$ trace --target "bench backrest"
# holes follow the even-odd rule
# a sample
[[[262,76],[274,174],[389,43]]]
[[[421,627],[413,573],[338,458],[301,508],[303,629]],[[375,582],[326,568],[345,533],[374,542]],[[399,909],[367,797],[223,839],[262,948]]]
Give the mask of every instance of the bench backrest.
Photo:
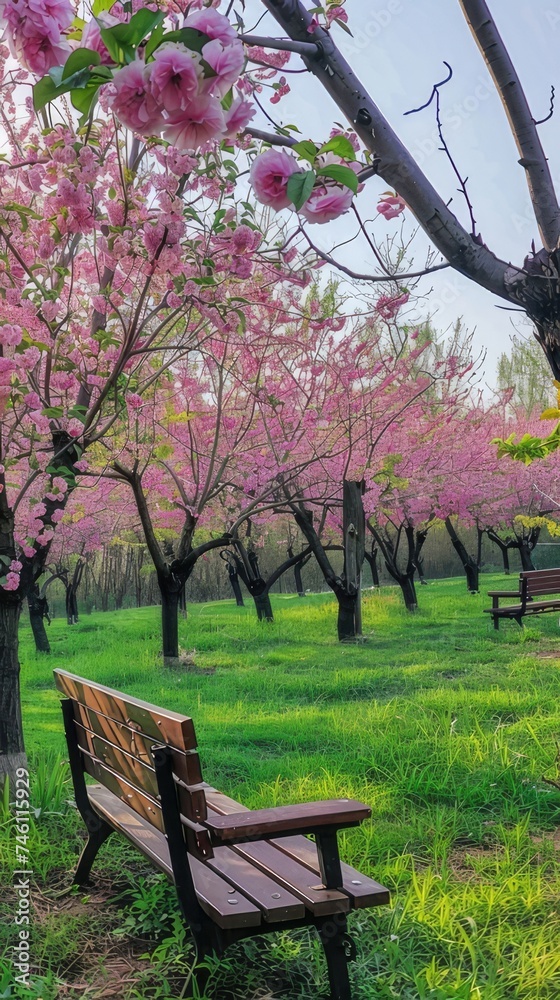
[[[56,686],[72,702],[74,734],[84,770],[152,825],[164,833],[162,810],[158,797],[158,787],[151,749],[154,745],[167,745],[171,751],[180,810],[187,842],[193,841],[192,835],[207,816],[205,796],[193,722],[190,718],[139,700],[107,687],[58,669],[54,671]]]
[[[527,597],[539,596],[560,593],[560,569],[554,568],[553,569],[526,571],[520,573],[520,582],[522,593],[524,589]]]

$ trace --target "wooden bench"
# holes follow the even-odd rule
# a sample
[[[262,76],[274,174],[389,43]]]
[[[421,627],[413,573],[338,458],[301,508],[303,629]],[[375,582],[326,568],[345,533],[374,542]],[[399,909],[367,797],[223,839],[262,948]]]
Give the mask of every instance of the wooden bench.
[[[551,612],[560,612],[560,569],[548,569],[544,570],[525,571],[520,573],[518,591],[492,591],[487,595],[493,598],[492,608],[483,610],[493,616],[494,629],[499,629],[499,620],[508,618],[513,619],[521,626],[523,617],[529,615],[536,615]],[[500,606],[499,602],[501,598],[515,598],[515,603],[504,606]],[[554,594],[559,595],[552,599],[546,600],[535,600],[535,598]]]
[[[337,829],[356,826],[371,815],[370,807],[359,802],[342,799],[250,811],[203,781],[192,720],[61,670],[54,670],[56,685],[65,696],[62,707],[76,802],[89,832],[73,881],[85,885],[100,846],[115,830],[121,833],[174,883],[181,910],[194,938],[198,961],[212,952],[220,956],[226,947],[240,939],[282,929],[314,925],[325,948],[332,1000],[352,1000],[347,963],[355,954],[354,943],[348,935],[346,914],[352,909],[388,903],[389,890],[340,861],[337,842]],[[85,774],[95,777],[97,784],[86,783]]]

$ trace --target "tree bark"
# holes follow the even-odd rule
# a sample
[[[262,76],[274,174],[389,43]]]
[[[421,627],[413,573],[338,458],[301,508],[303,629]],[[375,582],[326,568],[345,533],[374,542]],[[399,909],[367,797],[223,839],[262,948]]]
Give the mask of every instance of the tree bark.
[[[10,787],[15,788],[16,769],[27,766],[24,743],[20,697],[20,666],[18,656],[18,627],[22,605],[21,598],[2,593],[0,597],[0,784],[3,786],[6,775],[10,778]]]
[[[377,559],[379,551],[374,542],[372,542],[370,553],[366,549],[364,553],[370,567],[372,579],[372,586],[379,588],[380,586],[380,580]]]
[[[338,610],[337,629],[339,641],[354,641],[357,635],[356,624],[356,609],[358,597],[358,592],[350,594],[341,589],[336,592],[336,596],[338,604]]]
[[[490,540],[497,545],[501,552],[503,563],[503,571],[505,575],[510,575],[509,548],[514,547],[510,541],[505,541],[498,536],[492,529],[488,529],[487,534]]]
[[[229,581],[238,607],[244,607],[244,601],[239,581],[239,575],[234,564],[228,563],[227,568]]]
[[[274,618],[268,589],[264,589],[260,594],[253,592],[252,594],[257,614],[258,619],[262,621],[272,622]]]
[[[530,571],[536,569],[532,560],[532,550],[534,546],[531,546],[527,539],[521,539],[519,542],[519,552],[523,571]]]
[[[414,570],[412,574],[394,573],[387,564],[388,571],[398,584],[400,586],[406,609],[410,612],[415,612],[418,608],[418,604],[414,579]]]
[[[49,654],[51,650],[49,641],[45,626],[45,618],[48,613],[48,603],[46,597],[41,596],[38,585],[35,582],[27,597],[28,603],[30,623],[35,643],[36,651]]]
[[[164,660],[178,658],[179,654],[178,625],[178,618],[180,587],[173,581],[163,578],[158,573],[158,582],[161,598],[162,642],[162,648]]]
[[[453,546],[462,563],[466,577],[467,589],[472,593],[478,593],[479,589],[479,564],[475,558],[469,554],[461,539],[459,538],[449,517],[445,518],[445,524]]]

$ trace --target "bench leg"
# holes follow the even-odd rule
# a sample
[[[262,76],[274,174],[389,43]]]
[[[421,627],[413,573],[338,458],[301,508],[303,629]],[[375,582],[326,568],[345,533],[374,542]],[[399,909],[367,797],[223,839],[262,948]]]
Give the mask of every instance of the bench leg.
[[[494,616],[493,619],[494,629],[499,630],[499,618],[498,616]]]
[[[88,884],[91,869],[99,850],[102,845],[114,831],[110,825],[99,819],[98,824],[91,824],[88,839],[80,857],[73,882],[78,885],[83,885]]]
[[[336,914],[331,917],[326,918],[316,926],[323,946],[327,963],[330,988],[331,992],[331,1000],[352,1000],[348,968],[348,961],[355,957],[355,946],[347,931],[347,923],[345,914]]]

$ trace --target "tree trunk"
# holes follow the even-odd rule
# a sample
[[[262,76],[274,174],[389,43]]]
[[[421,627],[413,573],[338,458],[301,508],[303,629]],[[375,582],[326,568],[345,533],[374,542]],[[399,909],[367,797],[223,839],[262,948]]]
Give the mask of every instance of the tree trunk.
[[[503,563],[503,571],[505,575],[510,575],[509,548],[513,547],[511,543],[503,540],[492,529],[488,529],[487,532],[488,537],[493,543],[497,545],[501,552]]]
[[[253,591],[252,596],[254,601],[257,614],[259,620],[264,621],[273,622],[274,618],[268,589],[267,589],[259,594]]]
[[[519,543],[519,552],[523,571],[530,571],[535,569],[532,559],[532,547],[527,539],[521,539]]]
[[[3,787],[5,775],[9,776],[11,788],[15,789],[16,769],[27,766],[24,744],[20,699],[20,668],[18,656],[18,627],[22,604],[20,598],[0,595],[0,783]]]
[[[294,577],[296,590],[298,597],[304,597],[305,593],[303,585],[301,567],[301,563],[296,563],[294,570]]]
[[[413,612],[418,609],[418,605],[414,579],[415,568],[413,567],[406,572],[400,572],[393,563],[386,561],[385,563],[387,570],[396,583],[400,586],[407,611]]]
[[[65,607],[66,605],[67,624],[71,626],[78,623],[78,613],[77,596],[73,584],[69,584],[66,588]]]
[[[238,607],[244,607],[244,601],[239,581],[239,576],[236,567],[232,564],[228,562],[228,575],[231,587]]]
[[[37,652],[46,653],[50,653],[51,649],[44,622],[45,617],[48,612],[48,603],[46,597],[41,597],[38,586],[35,582],[27,597],[28,603],[30,622]]]
[[[357,635],[356,622],[356,612],[357,608],[358,592],[351,594],[342,589],[335,591],[338,604],[338,618],[337,623],[338,637],[339,641],[354,641]]]
[[[164,662],[168,659],[176,659],[179,655],[178,624],[179,597],[180,593],[179,589],[158,577],[158,581],[161,597],[162,625],[162,644]]]
[[[452,523],[449,517],[446,517],[445,524],[453,546],[462,563],[466,577],[467,589],[472,593],[478,593],[479,587],[479,566],[474,558],[467,551],[463,543],[458,536]]]
[[[418,575],[421,585],[427,585],[423,569],[424,560],[421,556],[421,551],[426,540],[429,528],[425,528],[416,532],[414,544],[414,548],[413,563]]]
[[[364,554],[369,564],[372,578],[372,586],[379,588],[380,586],[380,581],[377,560],[379,550],[373,543],[371,547],[371,553],[365,550]]]

